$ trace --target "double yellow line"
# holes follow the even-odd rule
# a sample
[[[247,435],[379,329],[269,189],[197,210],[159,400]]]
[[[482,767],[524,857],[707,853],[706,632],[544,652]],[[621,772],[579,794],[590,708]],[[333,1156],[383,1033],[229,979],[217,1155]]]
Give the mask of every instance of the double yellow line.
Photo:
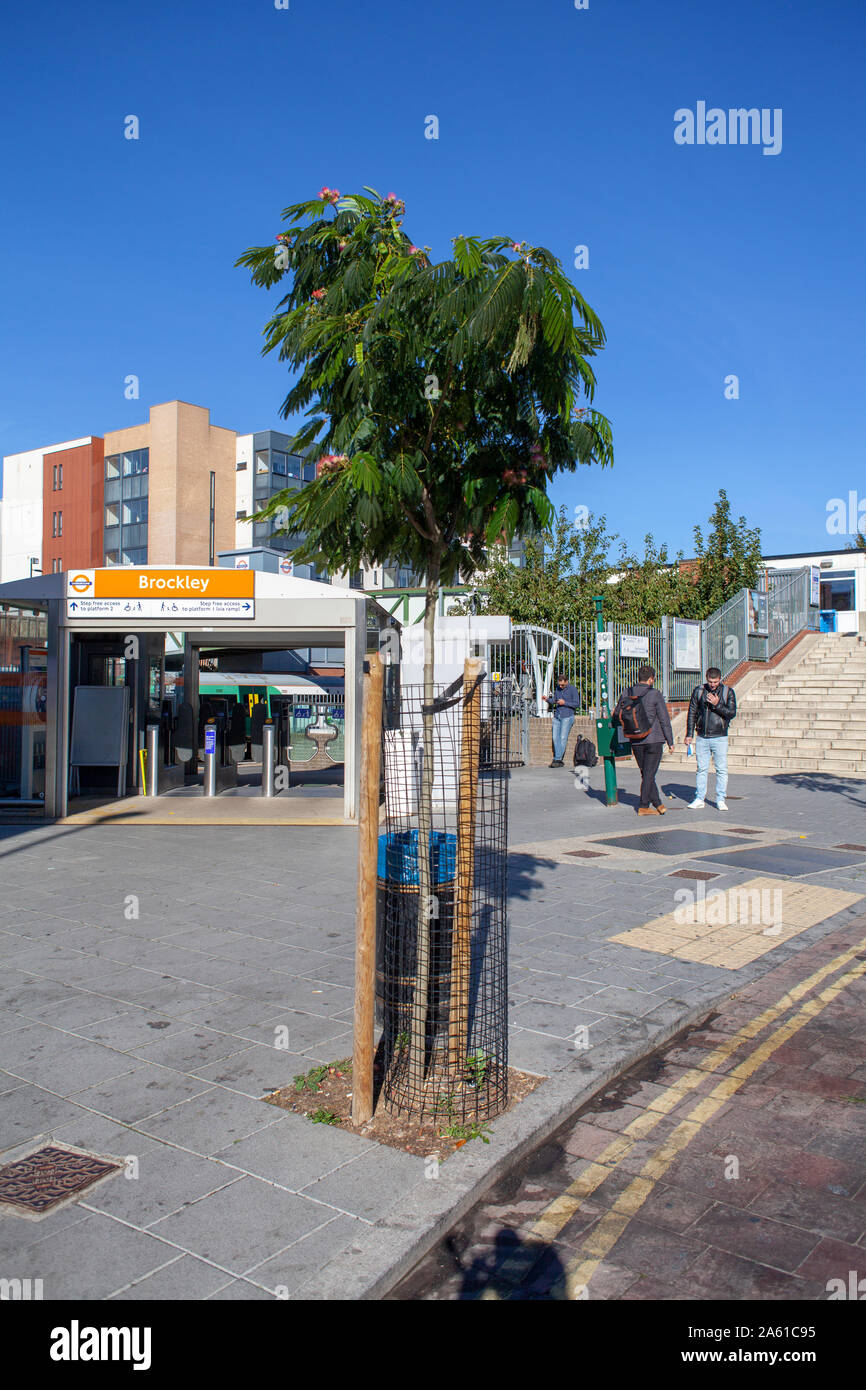
[[[776,1050],[825,1009],[851,983],[866,974],[866,960],[858,962],[802,1006],[724,1076],[707,1096],[700,1100],[648,1160],[646,1164],[580,1246],[578,1254],[551,1290],[550,1298],[587,1298],[589,1281],[662,1176],[701,1129]],[[848,966],[866,947],[866,939],[843,952],[789,991],[712,1052],[701,1067],[689,1069],[619,1134],[543,1212],[520,1249],[496,1270],[495,1281],[527,1277],[526,1250],[537,1246],[539,1258],[589,1196],[610,1176],[616,1165],[690,1093],[707,1080],[707,1076],[743,1046],[757,1036],[832,975]],[[483,1299],[511,1298],[512,1294],[489,1285],[478,1296]]]

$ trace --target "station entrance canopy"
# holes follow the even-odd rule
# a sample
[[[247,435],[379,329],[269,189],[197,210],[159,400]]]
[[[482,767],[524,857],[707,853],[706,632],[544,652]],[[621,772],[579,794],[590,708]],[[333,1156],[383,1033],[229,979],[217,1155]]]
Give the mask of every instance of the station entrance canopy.
[[[203,649],[270,652],[309,647],[344,648],[345,770],[343,816],[350,823],[357,818],[360,747],[360,697],[365,653],[380,648],[380,630],[396,624],[380,605],[359,591],[267,572],[210,567],[122,566],[48,574],[0,585],[0,615],[26,613],[38,617],[41,640],[17,647],[11,665],[5,652],[6,711],[0,762],[0,802],[29,801],[35,810],[41,802],[47,816],[61,818],[67,815],[74,689],[88,681],[81,653],[100,652],[104,660],[137,652],[129,684],[130,727],[129,790],[137,790],[138,750],[143,747],[148,720],[154,718],[154,684],[164,672],[166,634],[172,634],[179,649],[182,640],[184,698],[198,704],[199,654]],[[27,693],[35,678],[42,682],[42,699],[34,702]],[[16,679],[21,691],[16,715]]]

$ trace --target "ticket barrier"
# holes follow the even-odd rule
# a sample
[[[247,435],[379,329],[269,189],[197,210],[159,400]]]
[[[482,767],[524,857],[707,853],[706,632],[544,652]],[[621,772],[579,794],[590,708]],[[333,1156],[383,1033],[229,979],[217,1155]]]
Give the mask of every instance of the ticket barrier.
[[[173,731],[164,714],[159,723],[155,722],[148,723],[145,734],[145,761],[142,782],[143,795],[154,797],[168,791],[185,785],[185,769],[183,764],[174,761]]]
[[[204,750],[203,754],[204,766],[203,794],[206,797],[213,797],[224,791],[237,786],[237,765],[232,756],[228,738],[229,732],[228,721],[224,718],[209,718],[204,725]]]
[[[290,789],[290,747],[285,744],[285,721],[278,712],[276,717],[265,718],[260,721],[262,774],[261,783],[261,796],[272,797],[280,791]],[[254,742],[253,753],[255,759],[258,745]]]

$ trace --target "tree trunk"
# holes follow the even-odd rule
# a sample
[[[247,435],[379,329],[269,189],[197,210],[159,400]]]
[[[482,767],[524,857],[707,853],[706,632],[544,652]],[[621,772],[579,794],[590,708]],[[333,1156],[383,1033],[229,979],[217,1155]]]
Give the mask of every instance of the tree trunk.
[[[419,795],[418,838],[419,893],[416,936],[417,946],[410,1043],[410,1072],[411,1084],[419,1101],[425,1073],[426,1051],[426,1035],[430,973],[430,922],[435,908],[431,878],[430,847],[432,824],[432,788],[434,772],[434,717],[431,711],[422,715],[423,743],[423,757]],[[424,661],[423,704],[428,712],[434,699],[434,638],[440,567],[438,554],[427,570],[424,627]]]

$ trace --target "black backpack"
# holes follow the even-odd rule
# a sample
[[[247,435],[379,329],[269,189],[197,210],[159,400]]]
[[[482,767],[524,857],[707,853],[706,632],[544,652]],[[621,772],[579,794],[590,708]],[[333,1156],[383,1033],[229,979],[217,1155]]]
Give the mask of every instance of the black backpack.
[[[620,700],[617,711],[619,723],[626,738],[631,742],[639,742],[647,736],[652,726],[652,721],[647,713],[643,703],[644,696],[632,696],[625,693]]]
[[[582,736],[576,740],[573,756],[573,766],[583,765],[590,767],[596,766],[598,757],[595,745],[588,739]]]

